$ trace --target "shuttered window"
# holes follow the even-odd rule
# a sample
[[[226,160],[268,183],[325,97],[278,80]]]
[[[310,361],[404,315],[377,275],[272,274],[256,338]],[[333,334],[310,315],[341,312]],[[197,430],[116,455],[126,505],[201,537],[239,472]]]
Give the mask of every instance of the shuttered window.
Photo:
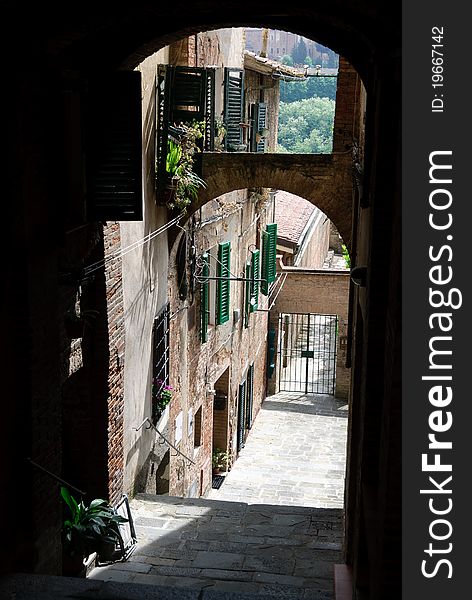
[[[202,273],[201,296],[201,339],[202,343],[206,343],[208,336],[209,314],[209,282],[207,278],[209,277],[209,256],[206,252],[202,257],[203,264]]]
[[[262,102],[252,105],[252,120],[253,124],[251,134],[251,151],[256,152],[265,152],[266,148],[266,138],[261,138],[257,135],[267,127],[267,105]]]
[[[223,324],[229,320],[230,310],[230,242],[220,243],[218,247],[217,276],[217,324]]]
[[[250,312],[256,311],[258,307],[259,295],[259,277],[260,252],[257,248],[257,250],[252,251],[251,255],[250,272],[251,282],[250,286],[251,290],[250,308]]]
[[[96,221],[119,220],[125,221],[142,220],[142,137],[141,102],[141,74],[136,71],[123,71],[106,75],[89,82],[86,122],[87,215],[87,219]]]
[[[166,179],[166,162],[168,138],[170,130],[181,122],[205,121],[204,138],[198,141],[201,150],[214,151],[215,93],[215,68],[186,67],[180,66],[158,65],[156,79],[156,130],[157,188],[160,195],[165,187]]]
[[[276,279],[276,255],[277,233],[277,223],[273,223],[266,226],[266,230],[262,232],[262,260],[261,279],[263,279],[261,286],[261,292],[268,296],[270,284]]]
[[[244,381],[239,385],[238,396],[238,412],[237,435],[237,449],[238,453],[244,446],[245,430],[245,420],[246,398],[246,381]]]
[[[224,84],[225,92],[224,115],[224,122],[226,127],[225,146],[226,150],[235,150],[238,145],[242,144],[243,138],[241,123],[243,122],[244,114],[244,70],[228,68],[225,69],[225,79]]]
[[[246,425],[247,429],[251,429],[253,420],[253,403],[254,381],[254,363],[251,363],[248,369],[246,380]]]

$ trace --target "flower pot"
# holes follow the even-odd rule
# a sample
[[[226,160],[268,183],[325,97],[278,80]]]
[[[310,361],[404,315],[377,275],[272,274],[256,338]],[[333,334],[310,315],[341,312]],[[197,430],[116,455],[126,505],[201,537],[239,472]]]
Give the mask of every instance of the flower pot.
[[[85,572],[84,557],[80,554],[77,553],[72,555],[68,553],[64,553],[62,559],[62,572],[63,576],[76,577],[85,577]]]

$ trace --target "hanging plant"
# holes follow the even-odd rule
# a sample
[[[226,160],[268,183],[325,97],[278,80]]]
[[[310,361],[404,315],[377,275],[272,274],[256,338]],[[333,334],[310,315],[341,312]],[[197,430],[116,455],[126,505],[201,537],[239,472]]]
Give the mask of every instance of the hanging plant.
[[[176,208],[185,212],[192,201],[198,198],[199,188],[206,188],[206,182],[194,172],[194,155],[200,151],[197,141],[203,137],[204,123],[195,121],[190,124],[183,123],[170,129],[176,141],[169,139],[167,144],[166,171],[168,179],[166,190],[166,205],[171,209]]]

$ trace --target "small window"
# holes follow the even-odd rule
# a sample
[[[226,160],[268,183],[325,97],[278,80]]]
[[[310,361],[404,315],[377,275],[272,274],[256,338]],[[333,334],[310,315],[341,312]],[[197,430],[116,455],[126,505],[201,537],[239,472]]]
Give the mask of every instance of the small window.
[[[194,432],[194,447],[197,448],[202,445],[202,407],[200,406],[195,415],[194,420],[193,426]]]

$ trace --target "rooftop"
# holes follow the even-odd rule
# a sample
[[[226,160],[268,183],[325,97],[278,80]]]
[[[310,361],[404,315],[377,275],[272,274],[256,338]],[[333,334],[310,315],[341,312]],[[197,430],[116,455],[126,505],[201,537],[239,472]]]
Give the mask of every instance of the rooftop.
[[[290,193],[283,191],[277,191],[275,199],[275,220],[278,226],[278,239],[293,245],[297,245],[300,241],[311,216],[316,209],[314,205],[305,199]]]

